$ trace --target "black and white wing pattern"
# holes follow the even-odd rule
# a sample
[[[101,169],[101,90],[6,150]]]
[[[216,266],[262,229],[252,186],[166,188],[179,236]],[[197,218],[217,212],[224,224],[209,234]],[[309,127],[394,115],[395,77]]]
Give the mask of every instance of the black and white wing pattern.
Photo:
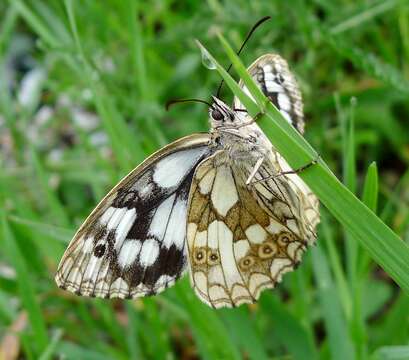
[[[72,240],[62,258],[55,278],[58,286],[79,295],[109,298],[131,298],[158,293],[175,282],[182,274],[186,265],[186,249],[185,244],[187,205],[193,174],[200,161],[209,155],[209,134],[194,134],[178,140],[153,154],[121,181],[99,204],[80,228]]]
[[[304,121],[302,97],[296,79],[289,69],[287,62],[280,56],[276,54],[267,54],[260,57],[249,66],[247,70],[259,86],[262,91],[278,109],[289,123],[293,125],[300,133],[304,134]],[[233,107],[235,109],[245,109],[244,105],[235,96]],[[241,80],[240,84],[247,95],[251,96],[248,90]]]
[[[281,279],[283,274],[292,270],[296,267],[307,247],[315,242],[316,236],[315,228],[320,219],[315,196],[292,183],[284,176],[256,182],[249,186],[246,181],[256,163],[248,162],[237,163],[233,161],[223,149],[202,162],[195,171],[189,200],[187,238],[191,283],[198,297],[207,304],[215,308],[237,306],[241,304],[255,302],[263,289],[274,287]],[[256,181],[270,177],[278,164],[277,159],[267,157],[254,176]]]

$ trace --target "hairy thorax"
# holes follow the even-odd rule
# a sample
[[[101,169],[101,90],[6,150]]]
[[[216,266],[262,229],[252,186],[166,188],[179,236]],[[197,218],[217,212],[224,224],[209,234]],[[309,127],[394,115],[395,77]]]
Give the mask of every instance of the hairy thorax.
[[[226,163],[233,163],[240,166],[241,163],[256,163],[259,158],[266,158],[267,154],[272,151],[272,145],[259,128],[257,124],[253,123],[246,126],[238,127],[240,128],[229,127],[214,129],[211,133],[213,145],[218,150],[222,150],[225,154],[218,160]]]

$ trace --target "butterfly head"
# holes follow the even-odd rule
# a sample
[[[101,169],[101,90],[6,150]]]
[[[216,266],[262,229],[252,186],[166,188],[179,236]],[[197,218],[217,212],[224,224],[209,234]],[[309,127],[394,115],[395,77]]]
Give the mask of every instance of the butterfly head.
[[[226,104],[217,97],[213,96],[213,102],[209,110],[209,118],[211,126],[214,129],[218,128],[231,127],[239,126],[243,120],[239,114],[232,109]]]

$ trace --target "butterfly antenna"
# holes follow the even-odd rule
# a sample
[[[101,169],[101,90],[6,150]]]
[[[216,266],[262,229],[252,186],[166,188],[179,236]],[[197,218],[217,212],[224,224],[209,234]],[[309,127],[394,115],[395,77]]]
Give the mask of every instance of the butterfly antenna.
[[[249,32],[246,38],[239,49],[236,54],[239,56],[245,45],[248,41],[256,29],[263,23],[271,18],[271,16],[266,16],[257,21],[257,22],[252,28]],[[219,98],[220,93],[224,80],[222,79],[218,88],[216,97]],[[227,70],[227,74],[231,70],[232,64],[230,64]]]
[[[168,112],[169,108],[175,104],[179,103],[192,102],[196,102],[203,103],[207,105],[211,108],[212,108],[212,104],[206,101],[205,100],[192,98],[193,99],[178,99],[170,100],[167,102],[165,107]]]

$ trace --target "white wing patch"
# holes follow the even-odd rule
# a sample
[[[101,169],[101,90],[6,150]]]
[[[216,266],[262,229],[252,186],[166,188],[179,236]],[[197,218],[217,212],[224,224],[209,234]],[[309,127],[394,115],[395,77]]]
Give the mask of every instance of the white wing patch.
[[[146,239],[143,243],[141,251],[139,260],[140,264],[144,267],[150,266],[150,265],[154,264],[158,257],[159,253],[159,245],[158,241],[152,238],[153,239]]]
[[[149,228],[149,235],[158,238],[163,238],[165,235],[166,227],[164,223],[164,219],[169,219],[172,211],[175,200],[176,195],[172,195],[166,199],[163,203],[159,205],[154,214],[152,220],[151,224]]]
[[[118,260],[119,264],[122,269],[124,269],[132,265],[140,253],[140,251],[142,247],[142,242],[139,240],[131,240],[133,239],[129,240],[124,244],[120,250]]]
[[[187,201],[179,200],[175,202],[172,213],[167,224],[165,237],[164,237],[162,246],[169,249],[173,245],[178,249],[183,251],[185,243],[186,227],[185,225],[186,221],[187,205]]]
[[[182,180],[189,171],[197,164],[198,159],[203,156],[203,149],[191,149],[175,153],[168,156],[159,161],[155,166],[153,173],[153,181],[161,187],[166,188],[177,186]]]
[[[121,249],[121,253],[122,251],[122,246],[126,237],[135,221],[137,216],[136,211],[133,207],[132,209],[126,210],[115,229],[115,234],[116,234],[114,247],[117,251]],[[108,225],[108,229],[110,229],[109,227]]]
[[[231,208],[238,200],[238,196],[236,188],[230,167],[225,166],[221,166],[216,169],[216,174],[214,179],[212,192],[211,197],[212,202],[219,214],[225,216]],[[208,181],[210,184],[210,179]]]

